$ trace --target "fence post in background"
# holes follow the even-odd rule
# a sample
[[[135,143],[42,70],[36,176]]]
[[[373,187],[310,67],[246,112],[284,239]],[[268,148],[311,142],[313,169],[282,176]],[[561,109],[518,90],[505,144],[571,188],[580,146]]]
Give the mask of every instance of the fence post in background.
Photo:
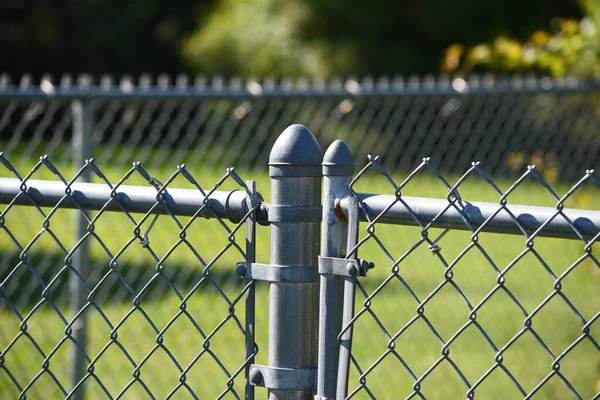
[[[316,279],[312,282],[271,282],[269,292],[269,336],[268,367],[277,371],[288,368],[292,369],[317,370],[317,345],[319,305],[318,275],[316,275],[316,266],[318,261],[321,193],[321,168],[322,152],[314,135],[303,125],[291,125],[278,138],[271,151],[269,161],[269,172],[271,179],[271,204],[269,208],[270,231],[271,237],[270,263],[273,268],[284,268],[288,266],[295,268],[309,267],[314,269]],[[291,390],[269,389],[269,399],[303,400],[313,400],[314,390]]]
[[[91,139],[93,131],[93,102],[89,99],[75,100],[72,104],[73,128],[73,153],[74,157],[73,161],[75,172],[84,166],[87,160],[91,158]],[[71,273],[69,277],[69,291],[72,317],[76,315],[87,302],[87,293],[77,274]],[[73,346],[71,358],[71,382],[73,389],[84,376],[86,371],[85,356],[77,346]],[[87,277],[89,269],[89,242],[84,240],[73,255],[72,265],[82,277]],[[86,314],[84,311],[72,326],[72,336],[81,349],[85,349],[87,339]],[[88,219],[82,210],[75,210],[75,232],[74,243],[78,243],[87,233]],[[84,400],[84,386],[82,385],[73,393],[72,400]],[[90,171],[86,169],[78,179],[82,182],[88,182],[90,178]]]
[[[340,206],[339,201],[346,193],[354,172],[354,162],[352,153],[346,143],[339,139],[330,145],[325,154],[322,165],[322,172],[324,177],[323,194],[323,211],[321,237],[321,257],[329,257],[342,258],[346,255],[347,229],[347,223],[340,220],[336,214],[336,207]],[[339,275],[320,275],[320,303],[318,360],[317,395],[319,399],[335,399],[336,389],[339,349],[337,337],[341,331],[344,289],[344,277]]]

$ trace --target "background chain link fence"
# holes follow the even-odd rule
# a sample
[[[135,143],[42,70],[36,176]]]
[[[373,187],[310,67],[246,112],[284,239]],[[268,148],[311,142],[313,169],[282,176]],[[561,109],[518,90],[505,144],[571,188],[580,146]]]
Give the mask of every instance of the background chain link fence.
[[[532,166],[513,183],[501,180],[494,181],[479,163],[475,163],[457,180],[449,180],[427,158],[408,175],[389,174],[377,157],[369,157],[369,163],[356,176],[350,185],[351,189],[392,195],[389,205],[376,213],[362,201],[360,206],[368,221],[361,229],[357,245],[347,253],[349,258],[359,256],[378,265],[366,278],[358,278],[354,317],[340,333],[353,332],[348,398],[531,398],[562,399],[573,398],[598,399],[600,394],[600,263],[596,255],[599,235],[591,236],[582,233],[562,210],[569,208],[599,209],[600,180],[590,169],[572,186],[551,184]],[[552,206],[556,211],[537,231],[531,231],[520,222],[510,208],[519,203]],[[407,195],[446,198],[448,204],[430,221],[423,221],[405,200]],[[495,201],[498,205],[496,212],[477,228],[463,211],[467,200]],[[541,238],[544,226],[557,219],[566,221],[580,240]],[[417,226],[389,226],[381,222],[394,204],[405,206]],[[498,214],[509,215],[522,236],[485,232],[491,221]],[[466,232],[434,228],[445,214],[455,211],[463,215]]]
[[[231,168],[214,182],[197,181],[184,166],[178,166],[164,183],[149,175],[141,163],[136,163],[117,181],[110,181],[95,162],[90,161],[71,178],[67,178],[48,158],[42,157],[31,170],[19,171],[0,153],[1,176],[21,180],[20,192],[0,213],[0,398],[77,398],[84,386],[86,398],[205,398],[245,398],[245,368],[258,349],[253,342],[254,333],[246,328],[245,313],[254,314],[254,283],[235,276],[235,262],[253,260],[255,248],[246,232],[253,209],[238,223],[233,223],[212,212],[210,200],[217,189],[241,190],[251,196],[253,191]],[[72,200],[72,185],[87,172],[110,189],[111,197],[100,211],[88,212],[75,200],[76,210],[65,210],[63,205]],[[172,187],[194,189],[206,199],[194,216],[188,217],[175,215],[164,200]],[[32,180],[49,177],[62,181],[65,195],[54,208],[40,207],[27,191]],[[154,187],[157,201],[146,214],[129,213],[123,204],[129,200],[116,195],[124,185]],[[75,237],[74,213],[85,218],[85,233],[78,242]],[[18,196],[28,198],[30,206],[16,206]],[[89,259],[79,258],[78,254],[85,245],[89,250]],[[166,207],[166,215],[155,214],[159,207]],[[108,210],[117,203],[120,212]],[[210,220],[200,216],[213,213]],[[77,293],[83,293],[82,299],[77,299]]]
[[[335,138],[343,139],[353,150],[358,160],[364,160],[368,153],[380,154],[388,170],[407,170],[428,155],[442,172],[462,173],[473,159],[486,160],[487,173],[516,176],[528,164],[536,164],[540,173],[549,181],[577,179],[583,169],[597,166],[600,155],[600,120],[596,111],[600,103],[598,83],[571,78],[496,78],[489,76],[451,79],[447,77],[356,79],[309,82],[305,80],[232,80],[178,77],[173,81],[166,76],[133,78],[125,76],[118,82],[109,77],[94,78],[65,76],[56,82],[47,76],[35,83],[27,75],[12,83],[7,75],[0,79],[0,145],[6,154],[17,154],[20,161],[30,162],[42,153],[51,155],[55,163],[69,163],[71,158],[72,117],[68,101],[84,98],[94,101],[93,155],[100,164],[122,166],[140,159],[147,168],[160,168],[185,161],[192,172],[207,168],[220,170],[228,166],[265,168],[270,149],[278,134],[291,123],[300,123],[310,127],[321,143],[328,144]]]

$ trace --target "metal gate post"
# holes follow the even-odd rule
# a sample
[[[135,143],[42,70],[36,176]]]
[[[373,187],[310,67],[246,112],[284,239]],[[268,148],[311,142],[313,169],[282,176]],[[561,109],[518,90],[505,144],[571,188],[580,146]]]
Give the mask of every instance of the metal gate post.
[[[319,145],[312,133],[303,125],[292,125],[285,130],[276,141],[271,151],[269,161],[269,172],[271,179],[271,203],[269,213],[271,239],[270,262],[273,268],[291,267],[300,269],[311,268],[316,269],[319,251],[319,230],[321,191],[321,165],[322,153]],[[269,293],[269,344],[268,367],[273,371],[281,371],[287,369],[315,370],[317,366],[317,345],[319,304],[318,281],[315,269],[315,282],[271,282]],[[303,399],[308,400],[313,398],[315,390],[286,390],[269,388],[269,399]]]
[[[336,214],[336,208],[340,206],[339,201],[346,192],[354,174],[354,162],[352,153],[344,141],[338,140],[330,145],[323,159],[322,170],[324,178],[323,193],[323,209],[321,243],[321,257],[343,258],[346,254],[347,230],[347,223],[340,220]],[[322,274],[320,278],[320,305],[317,388],[317,399],[335,399],[339,351],[339,344],[337,337],[341,330],[344,292],[344,277],[340,275],[328,274]]]

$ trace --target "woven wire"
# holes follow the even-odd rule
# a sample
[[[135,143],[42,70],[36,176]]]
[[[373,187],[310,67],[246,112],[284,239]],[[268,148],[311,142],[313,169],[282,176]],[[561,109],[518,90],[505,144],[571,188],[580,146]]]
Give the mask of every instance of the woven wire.
[[[17,82],[0,75],[0,149],[13,160],[29,161],[41,154],[50,154],[55,163],[71,163],[72,119],[68,102],[84,97],[94,104],[93,156],[100,165],[112,164],[121,167],[139,159],[148,168],[160,168],[185,161],[191,170],[210,168],[220,170],[230,165],[240,168],[261,167],[267,163],[270,150],[279,133],[294,122],[310,127],[322,144],[341,138],[352,148],[358,160],[364,160],[369,153],[381,154],[386,170],[408,170],[427,155],[443,172],[461,173],[472,159],[486,160],[487,173],[516,175],[528,163],[535,164],[547,179],[576,180],[584,168],[599,168],[600,140],[594,132],[600,129],[600,120],[596,112],[600,101],[598,84],[575,79],[471,77],[467,80],[444,77],[361,79],[333,80],[326,82],[299,80],[232,80],[179,77],[173,81],[167,76],[114,79],[108,76],[97,79],[85,75],[74,77],[66,75],[57,80],[47,76],[35,83],[27,74]],[[584,160],[593,160],[594,165],[584,164]]]
[[[233,278],[235,261],[245,261],[247,256],[245,226],[254,208],[236,225],[213,214],[212,220],[197,217],[210,206],[211,194],[219,188],[229,187],[249,193],[248,187],[232,168],[212,186],[203,186],[181,164],[163,184],[148,173],[140,163],[135,163],[119,181],[113,184],[92,159],[68,180],[47,157],[42,157],[29,172],[22,174],[0,153],[3,175],[11,175],[22,182],[19,196],[31,200],[31,206],[16,206],[14,200],[0,212],[0,233],[3,256],[0,265],[0,308],[2,323],[0,329],[0,398],[71,398],[84,387],[86,398],[178,398],[186,393],[195,398],[245,397],[244,370],[254,355],[247,358],[245,344],[247,334],[244,319],[244,301],[246,294],[254,288],[254,282]],[[185,218],[175,215],[167,208],[167,215],[159,217],[153,210],[167,205],[163,200],[170,188],[180,185],[191,187],[204,196],[205,201],[194,216]],[[111,198],[99,212],[89,213],[71,195],[71,187],[86,171],[92,173],[93,181],[102,183],[111,189]],[[127,212],[116,195],[121,185],[143,181],[157,190],[156,203],[146,214],[138,215]],[[29,180],[52,174],[64,184],[65,196],[51,209],[39,207],[27,192]],[[76,286],[83,287],[86,299],[79,310],[69,310],[65,295]],[[73,244],[73,212],[87,219],[87,233]],[[75,266],[77,251],[87,241],[97,262]],[[84,369],[80,382],[73,386],[69,376],[74,357],[84,357]],[[77,211],[61,211],[61,203],[71,198],[76,202]],[[87,329],[87,343],[79,343],[75,331]],[[114,201],[122,210],[116,214],[104,210]],[[248,354],[256,354],[258,348],[255,344]]]
[[[560,196],[533,165],[507,189],[502,191],[478,162],[452,184],[427,158],[400,183],[383,166],[378,157],[369,157],[369,162],[350,183],[351,192],[359,184],[373,185],[373,173],[381,174],[394,199],[378,216],[361,202],[360,206],[368,221],[356,246],[348,252],[348,257],[360,256],[370,261],[378,260],[379,275],[358,279],[354,318],[342,329],[342,333],[352,330],[353,338],[348,398],[533,398],[600,398],[600,264],[593,250],[599,236],[585,237],[562,211],[579,195],[587,200],[597,198],[600,181],[593,170],[588,170],[578,182]],[[555,205],[555,212],[535,233],[524,228],[511,211],[511,200],[519,190],[526,193],[537,187],[536,196],[545,193]],[[418,185],[416,192],[422,191],[424,172],[433,177],[427,183],[438,184],[446,193],[447,206],[429,223],[424,223],[403,199],[404,193]],[[472,226],[466,214],[460,193],[466,183],[477,181],[476,191],[488,190],[499,199],[497,211],[478,227]],[[563,240],[539,238],[539,234],[553,219],[565,219],[581,241],[567,243]],[[383,226],[380,220],[396,203],[406,207],[419,228]],[[487,225],[500,213],[508,214],[522,233],[521,237],[485,233]],[[450,210],[456,210],[463,218],[468,233],[436,229],[436,221]]]

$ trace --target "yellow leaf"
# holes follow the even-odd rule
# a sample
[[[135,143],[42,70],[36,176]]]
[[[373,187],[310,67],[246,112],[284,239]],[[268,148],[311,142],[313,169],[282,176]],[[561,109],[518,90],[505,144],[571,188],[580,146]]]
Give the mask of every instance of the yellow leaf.
[[[530,38],[530,42],[534,45],[539,47],[545,45],[548,41],[550,37],[550,36],[547,32],[540,30],[538,30],[532,34]]]
[[[446,49],[442,61],[442,65],[441,67],[443,71],[448,72],[453,72],[459,67],[460,63],[460,58],[464,52],[464,46],[457,44],[453,44]]]
[[[491,55],[491,50],[489,46],[485,44],[480,44],[482,45],[475,46],[470,52],[469,56],[472,61],[476,63],[482,63],[489,62]]]
[[[573,36],[577,33],[579,29],[579,25],[577,21],[572,19],[565,19],[561,20],[560,25],[561,31],[569,36]]]

